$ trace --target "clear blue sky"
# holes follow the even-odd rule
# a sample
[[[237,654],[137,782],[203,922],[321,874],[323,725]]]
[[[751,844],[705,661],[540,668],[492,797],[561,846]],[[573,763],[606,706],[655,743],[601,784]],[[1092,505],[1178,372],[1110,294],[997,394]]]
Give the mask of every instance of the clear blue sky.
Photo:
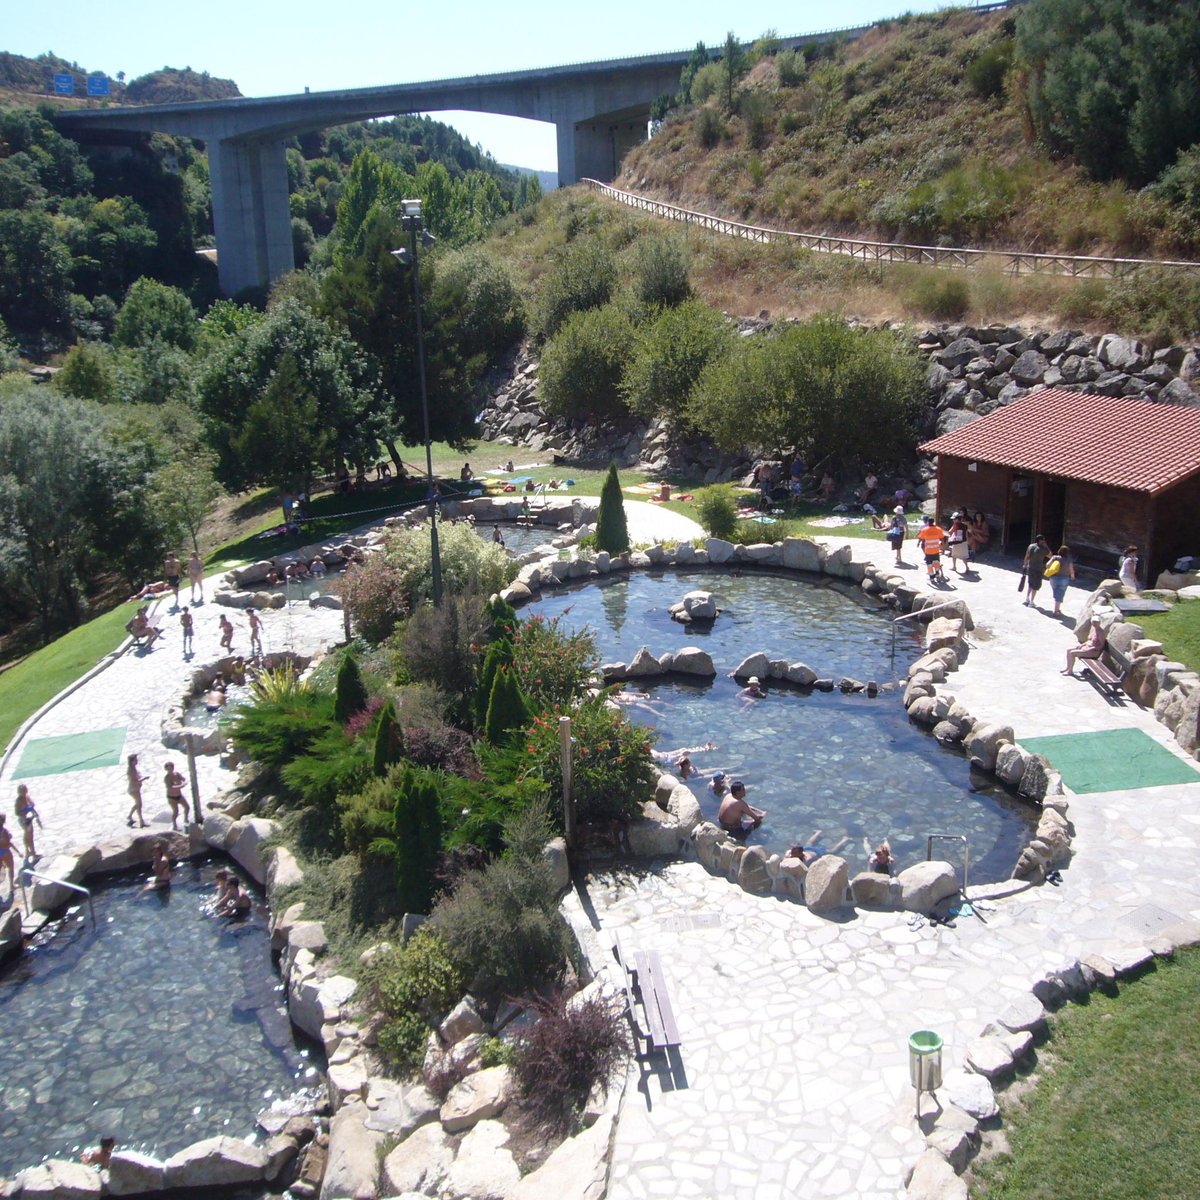
[[[184,5],[167,0],[57,0],[40,3],[0,0],[6,11],[0,30],[0,50],[31,56],[51,51],[87,69],[134,77],[165,66],[190,67],[235,80],[244,95],[254,96],[424,80],[635,55],[723,41],[728,29],[749,41],[768,29],[789,35],[865,23],[907,11],[929,11],[945,5],[927,0],[843,0],[839,3],[745,0],[741,3],[696,0],[683,4],[618,1],[585,5],[567,0],[448,0],[442,3],[399,3],[394,0],[354,0],[341,4],[303,0],[214,0]],[[484,114],[437,114],[505,163],[554,170],[556,161],[553,126]]]

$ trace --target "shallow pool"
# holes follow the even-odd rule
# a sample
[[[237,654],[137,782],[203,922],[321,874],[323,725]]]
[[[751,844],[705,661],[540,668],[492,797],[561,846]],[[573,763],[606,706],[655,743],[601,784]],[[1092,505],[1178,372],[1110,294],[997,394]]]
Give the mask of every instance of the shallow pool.
[[[477,524],[474,529],[486,541],[491,542],[493,538],[493,529],[499,528],[503,536],[506,550],[515,557],[519,557],[537,548],[550,543],[559,535],[557,529],[550,525],[525,526],[514,523],[500,523],[499,525],[487,524]]]
[[[96,929],[82,908],[59,921],[55,934],[8,965],[0,978],[0,1176],[48,1157],[77,1157],[81,1149],[111,1133],[121,1147],[168,1155],[197,1140],[219,1134],[249,1136],[259,1111],[320,1081],[307,1053],[295,1045],[270,952],[264,905],[237,926],[204,914],[201,902],[212,893],[215,865],[177,865],[169,893],[142,893],[142,878],[105,885],[95,892]]]
[[[604,659],[629,661],[643,643],[656,653],[693,643],[710,651],[719,674],[713,683],[631,681],[624,692],[645,694],[628,705],[630,718],[656,728],[661,753],[713,742],[717,748],[692,755],[696,767],[708,773],[718,769],[747,783],[747,801],[769,814],[752,839],[780,852],[822,830],[819,849],[831,850],[840,838],[850,839],[840,851],[854,870],[865,869],[870,846],[887,836],[902,868],[926,857],[926,837],[933,832],[968,836],[972,880],[1006,879],[1036,825],[1036,811],[988,777],[972,772],[961,752],[946,749],[908,720],[897,690],[877,696],[773,689],[764,700],[745,701],[728,673],[747,655],[761,649],[790,661],[804,661],[821,675],[891,680],[892,627],[888,615],[832,587],[782,575],[746,572],[740,575],[668,571],[607,579],[604,584],[551,594],[523,610],[561,616],[571,628],[591,627]],[[669,618],[666,607],[695,586],[715,592],[724,611],[710,627],[683,627]],[[707,818],[715,819],[718,802],[703,777],[688,780]],[[900,674],[921,648],[915,633],[904,632],[898,642],[896,661]],[[936,856],[958,859],[942,846]]]
[[[222,707],[212,710],[207,707],[204,695],[194,696],[187,701],[184,714],[184,721],[187,726],[195,728],[213,728],[223,718],[227,719],[232,716],[234,710],[249,698],[250,692],[248,685],[230,684],[226,690],[226,701]]]

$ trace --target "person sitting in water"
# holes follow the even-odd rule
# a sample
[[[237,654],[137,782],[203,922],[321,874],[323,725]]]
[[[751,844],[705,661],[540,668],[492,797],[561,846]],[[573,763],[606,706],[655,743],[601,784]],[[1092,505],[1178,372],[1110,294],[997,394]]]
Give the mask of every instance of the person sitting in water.
[[[826,853],[834,854],[846,845],[849,839],[844,836],[827,851],[818,845],[822,836],[822,830],[815,830],[806,843],[800,843],[791,847],[786,853],[785,858],[798,859],[807,866]]]
[[[96,1167],[100,1170],[105,1170],[109,1168],[112,1154],[115,1148],[115,1138],[111,1136],[105,1136],[100,1139],[98,1147],[86,1150],[80,1155],[80,1160],[83,1164]]]
[[[493,544],[505,547],[506,544],[501,530],[499,525],[495,525],[493,528],[492,537]]]
[[[214,877],[216,888],[216,893],[211,902],[210,911],[215,912],[219,911],[229,894],[232,875],[226,868],[216,870]]]
[[[766,811],[750,805],[746,802],[746,787],[742,781],[736,780],[731,783],[728,795],[724,796],[718,812],[718,822],[725,831],[743,835],[761,824],[766,815]]]
[[[729,790],[726,782],[727,776],[724,771],[718,770],[713,773],[708,785],[709,789],[719,798],[724,797]]]
[[[171,863],[164,844],[161,840],[155,842],[153,849],[152,868],[152,875],[143,888],[143,892],[169,889],[171,885]]]
[[[236,876],[231,876],[228,892],[225,899],[215,911],[220,915],[235,920],[244,918],[250,911],[252,904],[250,897]]]
[[[226,704],[226,684],[222,675],[218,672],[205,696],[205,705],[208,712],[216,712]]]
[[[738,697],[744,701],[748,701],[765,698],[767,694],[760,681],[758,676],[750,676],[747,686],[739,691]]]
[[[892,853],[889,841],[885,838],[874,850],[869,857],[868,862],[869,871],[885,874],[890,874],[895,864],[895,859]]]
[[[322,559],[315,557],[309,567],[309,573],[312,578],[319,579],[324,577],[326,573],[326,567]]]

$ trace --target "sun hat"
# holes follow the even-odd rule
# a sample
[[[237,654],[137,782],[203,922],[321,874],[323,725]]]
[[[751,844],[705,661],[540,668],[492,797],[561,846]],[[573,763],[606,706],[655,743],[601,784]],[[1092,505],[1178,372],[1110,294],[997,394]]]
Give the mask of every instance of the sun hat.
[[[759,677],[755,675],[751,675],[749,679],[749,684],[756,685],[760,683]]]
[[[961,511],[956,511],[952,513],[952,520],[961,519],[963,515]]]
[[[905,509],[902,505],[898,505],[893,508],[893,513],[897,515],[902,515],[905,513]]]

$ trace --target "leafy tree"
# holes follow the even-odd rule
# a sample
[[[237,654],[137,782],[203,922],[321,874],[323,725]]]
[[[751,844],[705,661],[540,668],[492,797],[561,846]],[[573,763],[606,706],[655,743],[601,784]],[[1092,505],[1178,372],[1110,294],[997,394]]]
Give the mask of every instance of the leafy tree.
[[[728,31],[721,60],[723,75],[722,85],[723,101],[726,112],[734,112],[734,92],[738,82],[747,69],[747,57],[741,44],[733,31]]]
[[[613,554],[620,554],[629,550],[630,546],[626,514],[615,462],[612,462],[602,488],[596,528],[596,545],[598,549]]]
[[[336,255],[337,263],[363,252],[363,234],[369,218],[378,211],[398,212],[400,201],[414,190],[412,179],[394,165],[384,161],[373,150],[363,149],[354,158],[342,190],[335,229],[338,247]]]
[[[1200,140],[1200,80],[1194,66],[1200,59],[1200,3],[1167,3],[1162,0],[1039,0],[1020,10],[1017,19],[1017,53],[1026,74],[1029,111],[1039,137],[1051,151],[1072,153],[1097,179],[1124,178],[1140,184],[1150,181],[1172,162],[1177,152]]]
[[[692,89],[693,82],[698,71],[711,60],[711,56],[703,41],[699,41],[691,53],[681,73],[679,92],[679,99],[681,104],[689,104],[693,102]]]
[[[153,279],[142,277],[132,285],[118,314],[114,337],[115,343],[128,347],[146,346],[156,341],[188,351],[195,347],[197,336],[197,321],[195,312],[186,294],[179,289],[165,285]]]
[[[0,320],[0,374],[10,371],[16,370],[19,364],[18,350],[2,320]]]
[[[171,463],[159,470],[153,480],[152,502],[169,533],[168,540],[172,542],[180,541],[186,535],[195,551],[199,552],[198,535],[200,527],[224,491],[214,477],[212,468],[215,461],[210,454],[201,453]]]
[[[689,299],[692,293],[689,277],[690,256],[686,242],[682,238],[671,235],[642,237],[637,244],[634,275],[636,295],[643,304],[653,307],[674,307]]]
[[[342,725],[367,706],[368,694],[357,659],[349,652],[343,656],[337,675],[333,716],[336,723]]]
[[[696,495],[696,511],[701,524],[710,536],[725,539],[730,537],[737,527],[738,514],[736,495],[730,485],[724,484],[702,488]]]
[[[62,202],[60,209],[60,226],[73,257],[72,276],[75,289],[88,296],[105,295],[121,297],[134,281],[154,270],[158,239],[143,208],[126,195],[98,200],[90,195]]]
[[[723,62],[715,61],[706,64],[699,69],[691,86],[692,101],[697,104],[702,104],[714,97],[721,96],[725,85],[726,71]]]
[[[109,403],[118,399],[118,374],[111,350],[105,345],[92,342],[80,342],[71,349],[54,379],[54,386],[66,395],[79,399]]]
[[[559,705],[569,705],[582,694],[589,682],[598,657],[595,637],[588,631],[567,631],[559,618],[548,619],[536,614],[517,623],[511,634],[513,659],[524,691],[539,712]]]
[[[630,352],[633,330],[628,315],[614,303],[605,307],[574,313],[546,344],[539,366],[539,392],[544,411],[549,415],[572,418],[599,418],[623,414],[625,407],[620,388],[623,371]]]
[[[69,310],[70,253],[61,238],[51,215],[36,211],[0,211],[0,316],[12,330],[25,334],[63,331],[67,325]]]
[[[207,423],[210,442],[218,456],[218,475],[227,486],[242,487],[255,482],[279,482],[283,469],[299,472],[293,478],[303,479],[313,465],[333,466],[329,459],[364,461],[375,451],[380,429],[380,408],[375,368],[348,337],[310,310],[289,298],[270,311],[265,318],[231,336],[203,365],[197,388],[199,408]],[[285,457],[263,438],[286,432],[290,447]]]
[[[150,342],[120,351],[116,358],[120,394],[125,403],[159,405],[173,401],[190,405],[194,399],[195,381],[195,364],[184,351],[153,338]]]
[[[439,313],[458,312],[458,340],[464,356],[482,355],[490,361],[509,349],[522,335],[525,324],[524,307],[520,291],[509,267],[481,246],[472,246],[439,256],[436,266],[432,307]]]
[[[690,300],[658,315],[656,319],[636,330],[630,359],[624,371],[621,388],[631,411],[646,417],[666,416],[678,423],[686,422],[692,389],[709,363],[732,352],[736,340],[734,332],[722,314],[700,302]]]
[[[542,338],[552,337],[572,314],[600,307],[608,303],[615,289],[617,276],[615,260],[607,245],[598,238],[578,238],[569,243],[544,281],[538,298],[536,328]]]

